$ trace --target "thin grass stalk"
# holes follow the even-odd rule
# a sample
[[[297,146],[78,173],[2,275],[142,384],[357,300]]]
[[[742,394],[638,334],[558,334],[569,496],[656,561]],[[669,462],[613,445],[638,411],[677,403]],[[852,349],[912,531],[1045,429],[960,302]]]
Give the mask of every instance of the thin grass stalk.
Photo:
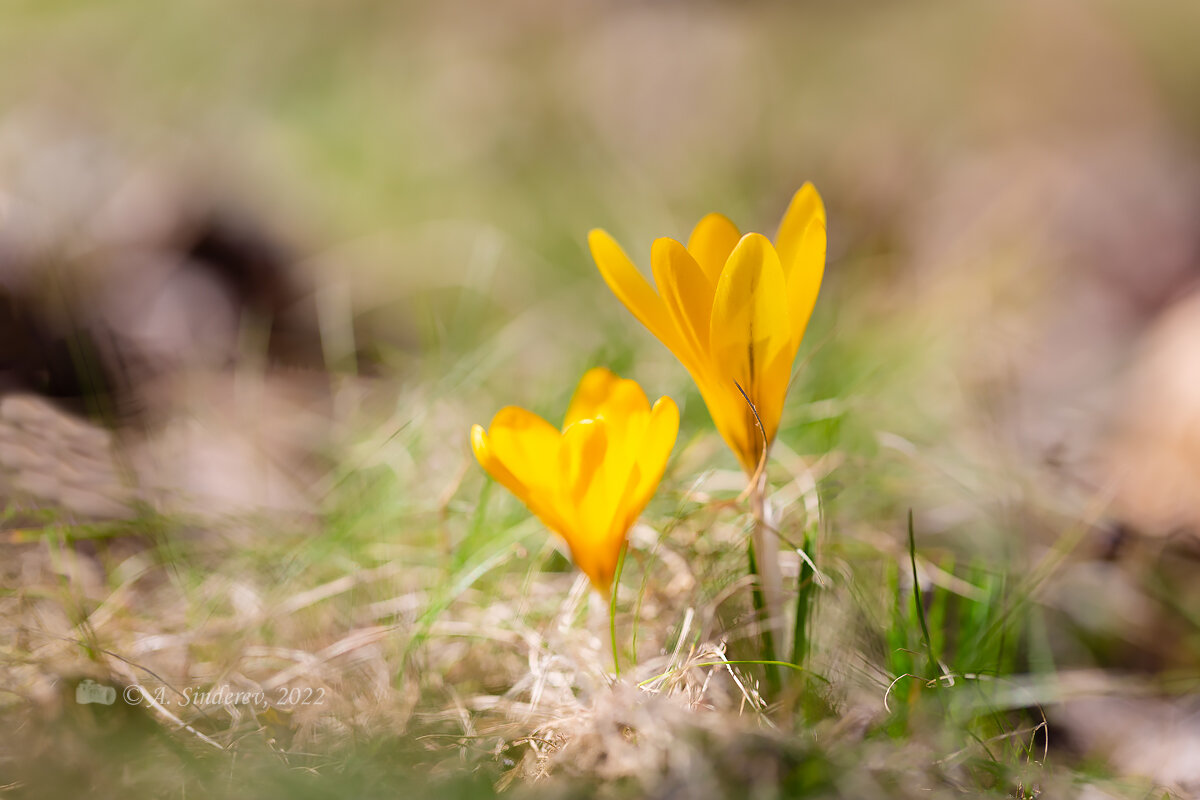
[[[930,670],[936,674],[939,670],[939,663],[936,657],[925,612],[921,587],[918,574],[915,543],[913,512],[910,507],[908,514],[908,535],[910,562],[912,573],[913,587],[912,591],[914,604],[922,632]]]
[[[809,557],[800,559],[800,567],[797,582],[797,595],[792,653],[792,663],[799,667],[804,666],[809,650],[809,628],[816,585],[816,575],[811,561],[816,541],[815,528],[810,527],[805,533],[802,545],[804,553]]]
[[[615,677],[620,679],[619,655],[616,628],[616,613],[619,585],[628,547],[627,542],[620,551],[612,585],[610,601],[610,631]]]

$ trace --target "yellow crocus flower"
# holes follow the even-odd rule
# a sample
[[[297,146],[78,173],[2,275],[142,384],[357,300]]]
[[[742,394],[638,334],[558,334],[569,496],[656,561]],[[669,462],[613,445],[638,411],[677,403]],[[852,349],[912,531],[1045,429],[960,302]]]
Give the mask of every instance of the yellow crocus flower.
[[[614,239],[598,228],[588,234],[593,258],[609,287],[641,323],[677,356],[694,380],[720,433],[747,473],[753,475],[777,432],[795,358],[820,288],[825,261],[826,229],[824,206],[815,188],[807,182],[794,196],[784,216],[774,244],[758,232],[741,235],[731,220],[715,212],[699,220],[686,245],[669,238],[657,238],[651,249],[651,267],[657,291],[646,280]],[[759,433],[753,412],[739,390],[739,385],[757,410],[766,437]]]
[[[627,533],[648,503],[660,481],[677,436],[680,413],[672,399],[663,396],[652,406],[636,381],[622,379],[604,367],[590,369],[581,380],[571,402],[561,432],[543,418],[525,409],[509,406],[496,413],[487,432],[478,424],[470,431],[474,453],[482,467],[526,505],[546,526],[566,540],[574,563],[601,593],[609,590]]]

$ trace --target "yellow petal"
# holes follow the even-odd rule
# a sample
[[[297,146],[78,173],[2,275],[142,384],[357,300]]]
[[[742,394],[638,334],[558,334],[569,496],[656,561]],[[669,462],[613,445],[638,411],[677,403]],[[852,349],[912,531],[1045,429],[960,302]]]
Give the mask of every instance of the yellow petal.
[[[597,409],[597,418],[606,419],[628,430],[640,423],[644,423],[644,419],[650,411],[650,404],[642,388],[636,381],[629,379],[620,379],[612,385],[610,392]]]
[[[558,482],[557,470],[561,436],[558,430],[539,416],[522,408],[510,406],[501,409],[493,418],[487,436],[490,452],[518,481],[526,486],[530,495],[534,496],[556,486]]]
[[[691,370],[708,360],[708,331],[715,287],[683,244],[669,238],[660,238],[654,242],[652,249],[652,268],[659,294],[664,301],[673,325],[687,349],[687,353],[675,352],[681,361]]]
[[[806,183],[795,195],[782,221],[776,242],[788,289],[788,302],[794,346],[798,347],[803,337],[821,286],[826,254],[826,215],[820,196],[811,184]]]
[[[491,451],[487,435],[482,426],[475,424],[471,430],[471,438],[472,448],[479,464],[489,475],[515,495],[521,502],[526,502],[528,498],[528,490],[526,486],[516,479]]]
[[[771,243],[760,234],[750,233],[743,237],[731,255],[715,294],[710,325],[710,347],[714,361],[726,375],[735,378],[745,389],[756,384],[757,377],[776,354],[787,347],[790,337],[785,281],[779,259]]]
[[[589,578],[594,588],[602,595],[609,595],[621,549],[624,545],[623,539],[617,543],[615,549],[608,547],[592,547],[584,549],[571,548],[571,558],[576,567]]]
[[[637,455],[635,469],[631,477],[627,495],[622,502],[624,518],[622,536],[626,533],[643,511],[660,483],[678,434],[679,420],[678,406],[668,397],[660,397],[651,411],[649,422],[644,432],[639,438],[639,450]]]
[[[748,474],[754,472],[761,449],[761,442],[753,416],[749,411],[746,401],[731,381],[723,377],[715,377],[710,381],[696,383],[715,426],[730,449],[738,457],[739,461]]]
[[[615,428],[602,419],[585,419],[569,427],[564,433],[559,467],[563,482],[562,509],[568,520],[568,527],[561,532],[570,550],[573,561],[602,592],[608,588],[624,537],[615,541],[612,533],[615,518],[619,510],[607,476],[609,448],[609,431]]]
[[[719,412],[714,412],[714,420],[738,455],[744,468],[751,469],[762,446],[753,413],[748,406],[739,412],[736,408],[737,385],[758,405],[756,398],[765,386],[775,389],[771,382],[764,382],[765,375],[779,357],[788,358],[792,340],[786,297],[786,286],[778,256],[770,242],[759,234],[751,233],[744,236],[730,256],[717,288],[710,327],[710,349],[714,367],[714,378],[728,398]]]
[[[593,511],[587,512],[598,522],[602,522],[604,531],[620,525],[621,501],[631,472],[634,468],[651,418],[651,408],[649,402],[640,386],[632,380],[624,380],[615,385],[599,412],[599,417],[608,422],[609,440],[603,471],[603,485],[607,494],[604,502],[605,512]]]
[[[738,242],[741,235],[734,223],[722,214],[710,213],[698,222],[689,238],[686,247],[715,286],[730,254]]]
[[[782,219],[775,241],[776,247],[786,276],[790,275],[801,249],[801,245],[811,222],[818,219],[824,224],[825,218],[825,210],[821,199],[812,183],[805,183],[794,195]]]
[[[472,428],[472,447],[479,463],[494,479],[510,491],[552,530],[560,534],[568,528],[557,506],[557,496],[543,486],[531,492],[530,487],[517,478],[496,456],[491,441],[482,426],[476,425]]]
[[[595,229],[588,234],[589,245],[595,262],[604,279],[612,291],[639,321],[666,345],[669,349],[678,354],[680,347],[680,341],[672,326],[664,303],[611,236],[603,230]]]
[[[564,430],[580,420],[608,417],[622,422],[632,414],[648,414],[651,406],[644,392],[636,381],[620,378],[605,367],[597,367],[588,371],[581,380],[572,398],[564,423]]]
[[[605,459],[607,448],[606,424],[601,420],[584,419],[568,427],[562,437],[562,443],[559,453],[558,468],[564,500],[574,509],[580,512],[586,493],[597,486],[596,482]]]
[[[766,368],[752,398],[763,427],[763,435],[756,434],[756,448],[754,457],[756,466],[764,436],[768,444],[774,440],[780,423],[795,359],[795,351],[789,348],[779,352]]]
[[[564,420],[564,429],[583,419],[594,419],[598,414],[600,408],[610,395],[614,387],[621,379],[610,370],[604,367],[595,367],[587,372],[581,379],[573,395]]]
[[[811,221],[805,233],[791,271],[787,277],[788,301],[794,346],[798,347],[804,335],[819,293],[823,277],[826,251],[826,233],[824,220],[818,218]]]

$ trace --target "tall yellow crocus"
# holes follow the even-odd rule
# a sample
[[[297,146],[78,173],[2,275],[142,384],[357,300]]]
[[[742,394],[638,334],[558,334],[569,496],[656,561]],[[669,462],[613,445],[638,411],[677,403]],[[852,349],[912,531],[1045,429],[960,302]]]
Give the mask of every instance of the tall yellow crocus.
[[[696,224],[686,246],[670,238],[657,238],[651,249],[651,267],[657,291],[645,279],[609,233],[598,229],[589,232],[589,244],[594,259],[608,286],[642,324],[676,355],[695,381],[719,432],[748,474],[753,474],[777,432],[795,358],[821,285],[826,251],[826,224],[823,204],[814,186],[806,183],[794,196],[784,216],[774,243],[759,233],[742,234],[728,218],[713,212]],[[766,437],[759,433],[754,413],[737,387],[741,386],[757,411]]]
[[[595,368],[584,374],[572,399],[561,431],[539,416],[520,407],[505,407],[495,414],[487,431],[477,424],[471,430],[473,451],[482,467],[526,505],[549,528],[565,540],[575,564],[601,593],[609,590],[628,531],[644,509],[659,484],[678,433],[679,411],[671,398],[661,397],[652,407],[638,383],[620,378],[606,368]]]

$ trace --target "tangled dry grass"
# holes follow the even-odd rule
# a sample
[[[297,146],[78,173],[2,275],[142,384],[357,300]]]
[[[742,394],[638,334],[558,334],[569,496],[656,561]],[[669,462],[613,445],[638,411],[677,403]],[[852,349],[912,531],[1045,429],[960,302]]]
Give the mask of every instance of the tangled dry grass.
[[[708,471],[687,485],[677,479],[652,518],[661,525],[636,527],[618,605],[624,670],[618,680],[612,673],[605,604],[566,564],[538,526],[459,467],[425,475],[426,485],[403,501],[388,474],[363,465],[337,479],[321,518],[143,516],[90,524],[30,510],[5,543],[4,674],[10,745],[24,756],[5,762],[11,792],[67,786],[72,778],[113,786],[132,768],[142,791],[167,792],[182,771],[194,790],[230,794],[239,786],[273,787],[306,775],[305,791],[338,793],[360,781],[386,796],[395,781],[483,781],[462,791],[673,797],[775,796],[781,792],[849,797],[922,795],[937,791],[1076,786],[1078,779],[1045,770],[1045,716],[1022,712],[1037,693],[980,691],[984,679],[960,674],[957,684],[975,683],[968,711],[951,693],[953,674],[938,681],[893,673],[874,613],[888,614],[886,597],[863,588],[864,564],[902,563],[906,552],[889,538],[867,533],[821,544],[820,611],[807,672],[788,674],[780,694],[764,666],[743,566],[747,519],[735,502],[741,480],[736,472]],[[842,460],[833,455],[807,460],[781,446],[774,478],[785,531],[821,514],[815,489]],[[932,590],[967,596],[978,588],[922,556],[918,564]],[[386,464],[388,447],[417,447],[404,433],[381,428],[365,438],[363,451]],[[118,689],[114,708],[77,704],[74,688],[85,678]],[[1007,719],[985,737],[971,728],[983,713]],[[676,479],[710,444],[700,439],[673,470]],[[182,703],[198,689],[226,695],[220,703]],[[61,773],[47,784],[52,762],[64,758],[85,774]],[[905,735],[879,739],[900,709]],[[801,559],[794,553],[784,572],[794,582]],[[265,703],[235,698],[239,692],[264,693]],[[981,783],[985,763],[1003,771]],[[365,766],[357,761],[363,747],[376,754]],[[114,752],[96,742],[126,742]]]

